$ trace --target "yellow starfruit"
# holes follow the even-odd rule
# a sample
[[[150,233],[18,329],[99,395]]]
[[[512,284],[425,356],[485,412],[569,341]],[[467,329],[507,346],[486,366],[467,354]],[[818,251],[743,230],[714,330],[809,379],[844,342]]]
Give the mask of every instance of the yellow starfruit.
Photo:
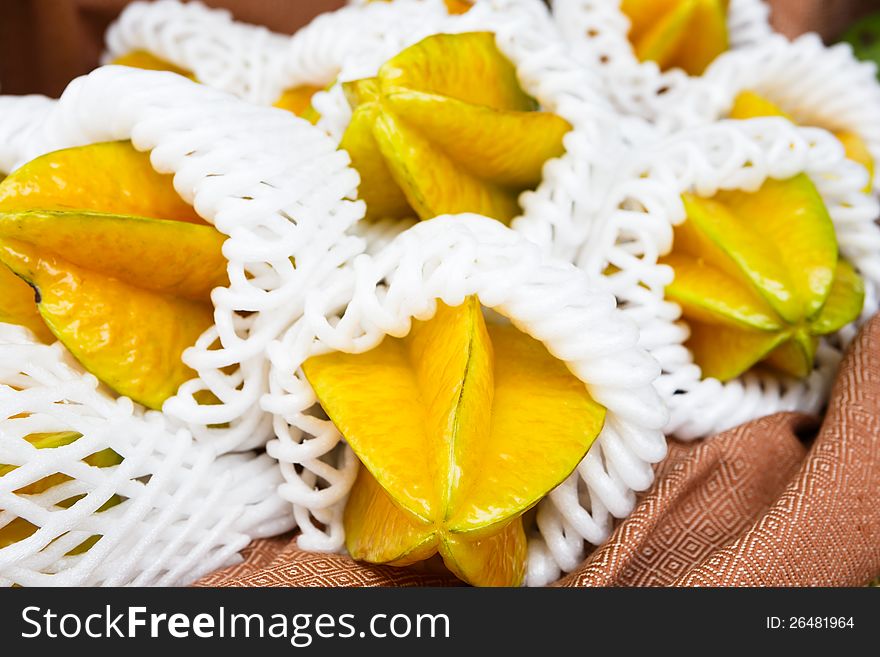
[[[679,303],[692,334],[687,343],[704,375],[725,381],[735,377],[761,362],[796,377],[804,377],[812,371],[818,338],[840,329],[859,315],[865,298],[862,281],[850,264],[839,258],[834,227],[819,193],[806,173],[784,180],[768,180],[757,192],[721,191],[710,199],[687,194],[683,197],[688,219],[675,229],[673,252],[660,261],[672,267],[676,275],[666,291],[667,297]]]
[[[739,93],[735,99],[729,117],[735,119],[745,119],[769,116],[779,116],[795,122],[793,117],[776,104],[754,92],[749,90]],[[860,136],[852,131],[840,130],[832,132],[842,144],[847,157],[861,165],[869,172],[869,182],[864,191],[870,193],[875,173],[875,166],[874,161],[866,144]]]
[[[190,71],[186,70],[158,57],[147,51],[141,50],[136,50],[116,58],[110,62],[113,65],[125,66],[147,70],[164,71],[172,72],[195,81],[195,75]]]
[[[474,212],[508,222],[519,213],[518,195],[539,185],[545,161],[564,154],[563,137],[571,128],[565,120],[552,113],[539,110],[535,101],[520,88],[514,67],[497,48],[492,33],[436,34],[405,50],[384,64],[376,77],[343,84],[353,111],[352,119],[341,141],[361,177],[359,196],[366,202],[368,219],[413,217],[428,219],[444,213]]]
[[[0,265],[0,323],[13,324],[29,328],[40,341],[47,343],[54,341],[53,335],[42,320],[36,307],[33,289],[24,282],[5,266]]]
[[[150,167],[148,155],[135,150],[129,142],[109,142],[54,152],[33,160],[0,182],[0,263],[8,269],[0,280],[6,281],[9,270],[20,278],[0,300],[0,314],[20,323],[33,322],[33,315],[22,316],[21,296],[28,293],[46,327],[93,374],[116,391],[156,410],[183,382],[195,375],[179,358],[213,322],[210,290],[228,284],[226,261],[221,252],[224,236],[207,224],[174,192],[171,176],[159,174]]]
[[[692,75],[700,75],[717,56],[728,49],[729,39],[727,24],[728,0],[623,0],[621,8],[630,21],[629,39],[639,60],[656,62],[661,69],[680,68]]]
[[[312,98],[316,92],[323,91],[322,87],[311,85],[300,85],[284,91],[281,96],[272,106],[286,110],[315,124],[320,117],[312,105]]]
[[[605,409],[591,398],[584,384],[538,342],[510,325],[487,324],[476,296],[455,308],[440,303],[436,315],[428,321],[415,321],[409,334],[401,339],[386,338],[377,348],[359,355],[333,353],[309,359],[302,367],[325,411],[364,464],[347,505],[344,519],[348,549],[354,559],[403,566],[440,554],[448,568],[464,581],[477,585],[519,585],[524,574],[526,543],[520,516],[568,476],[585,455],[604,425]]]
[[[28,537],[37,531],[37,527],[23,518],[16,517],[0,529],[0,549]],[[53,449],[73,443],[80,438],[82,434],[67,431],[63,432],[29,434],[25,439],[38,449]],[[55,486],[70,480],[69,476],[61,473],[57,473],[43,478],[15,491],[16,495],[37,495]],[[106,449],[86,457],[83,461],[95,467],[109,467],[121,463],[122,459],[113,449]],[[71,554],[79,553],[91,547],[98,537],[93,537],[76,548]],[[17,466],[0,464],[0,478],[15,470]],[[60,508],[67,508],[80,498],[75,497],[58,503]],[[119,503],[121,499],[115,496],[99,510],[103,510]]]
[[[448,13],[454,15],[467,13],[473,6],[473,0],[444,0]]]

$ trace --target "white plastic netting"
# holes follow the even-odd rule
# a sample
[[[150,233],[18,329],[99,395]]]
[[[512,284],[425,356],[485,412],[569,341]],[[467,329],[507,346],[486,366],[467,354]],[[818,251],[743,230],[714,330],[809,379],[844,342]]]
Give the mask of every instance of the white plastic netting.
[[[156,2],[134,2],[126,6],[105,34],[106,51],[103,58],[104,63],[109,63],[121,56],[137,51],[144,51],[194,74],[200,82],[236,95],[251,102],[268,105],[276,101],[283,90],[279,85],[287,38],[262,27],[234,21],[227,10],[209,9],[199,2],[180,2],[176,0],[160,0]]]
[[[683,343],[688,335],[686,326],[678,322],[681,312],[678,305],[664,300],[664,288],[672,280],[672,270],[657,264],[657,258],[672,249],[672,226],[685,219],[680,193],[688,191],[709,197],[720,189],[755,190],[768,178],[784,179],[805,171],[820,191],[834,222],[841,253],[858,269],[866,283],[865,315],[876,311],[880,277],[880,231],[874,221],[879,209],[877,200],[863,191],[867,183],[867,171],[845,158],[842,146],[828,131],[798,127],[779,117],[742,121],[727,121],[688,130],[633,153],[628,177],[624,175],[608,198],[608,207],[591,238],[578,257],[578,264],[590,273],[600,273],[612,264],[615,272],[603,277],[627,314],[640,326],[641,344],[660,362],[663,372],[656,385],[672,412],[666,432],[687,439],[707,436],[755,418],[783,410],[819,411],[824,403],[844,346],[855,330],[852,326],[821,342],[815,371],[804,381],[751,372],[726,384],[711,378],[704,379]]]
[[[450,16],[441,0],[397,0],[353,5],[321,16],[286,41],[277,64],[274,38],[260,42],[266,54],[248,56],[262,65],[229,64],[230,79],[256,81],[223,83],[197,73],[199,79],[269,104],[284,90],[304,84],[328,88],[312,97],[321,128],[338,142],[351,115],[339,82],[374,75],[383,62],[424,37],[439,32],[494,31],[499,48],[515,63],[523,88],[575,128],[565,138],[566,155],[547,163],[541,187],[520,197],[524,212],[511,226],[546,253],[577,264],[602,288],[612,292],[641,331],[640,345],[660,361],[663,371],[656,385],[673,412],[665,430],[685,439],[704,436],[777,410],[818,410],[824,402],[844,344],[854,332],[853,326],[821,343],[814,373],[803,382],[752,373],[726,384],[704,379],[683,343],[688,335],[677,305],[662,298],[673,272],[656,261],[672,247],[672,226],[685,218],[680,193],[688,190],[707,195],[721,188],[755,189],[768,177],[785,178],[805,170],[818,185],[835,221],[842,253],[857,266],[868,284],[867,313],[875,307],[880,274],[872,257],[877,253],[876,202],[860,191],[867,181],[864,169],[844,160],[840,144],[822,130],[799,129],[780,119],[720,123],[739,91],[750,88],[779,103],[801,123],[857,132],[878,156],[877,88],[870,65],[857,64],[846,47],[826,49],[812,36],[790,43],[769,31],[766,6],[759,0],[731,0],[728,21],[733,46],[698,77],[636,61],[626,35],[629,23],[614,0],[555,0],[553,19],[539,0],[480,0],[466,15]],[[365,239],[367,256],[331,274],[317,299],[310,297],[302,317],[271,350],[271,390],[262,403],[273,415],[277,440],[270,443],[286,481],[280,492],[293,503],[305,549],[336,550],[342,545],[341,509],[358,463],[314,405],[314,396],[295,368],[316,348],[362,349],[386,333],[391,334],[449,290],[438,285],[435,270],[453,275],[443,261],[412,235],[433,235],[440,253],[447,247],[442,236],[411,222],[357,223],[349,231]],[[604,437],[572,477],[538,508],[527,583],[545,583],[578,564],[586,541],[596,544],[606,537],[613,518],[627,515],[635,492],[650,485],[650,467],[664,454],[660,441],[639,441],[633,431],[620,440]],[[175,1],[132,5],[107,44],[112,55],[143,48],[192,71],[196,58],[222,42],[230,53],[255,40],[244,25],[204,32],[211,11],[192,3],[183,11]],[[376,271],[394,272],[400,258],[398,285],[373,279]],[[392,288],[419,300],[411,312],[400,297],[389,301]],[[347,308],[336,326],[326,322]],[[254,87],[267,90],[258,94],[236,90]],[[452,236],[466,246],[475,237]]]
[[[520,197],[524,213],[512,222],[513,229],[541,246],[545,252],[571,261],[592,232],[595,214],[601,209],[625,154],[623,134],[648,132],[643,123],[619,118],[599,93],[599,84],[592,72],[578,65],[565,50],[546,7],[538,1],[480,1],[464,15],[450,16],[441,1],[400,0],[392,3],[360,4],[321,16],[291,38],[287,56],[287,88],[303,84],[332,86],[313,97],[313,106],[322,115],[318,125],[339,140],[350,118],[350,109],[338,82],[375,75],[382,63],[430,34],[488,30],[494,32],[499,49],[516,65],[522,87],[548,109],[567,119],[574,129],[565,138],[566,154],[545,164],[542,184],[534,191]],[[653,479],[649,464],[658,461],[666,451],[657,445],[638,454],[612,437],[602,441],[580,467],[580,477],[571,477],[537,513],[537,537],[531,544],[528,583],[546,583],[577,564],[584,554],[584,541],[600,543],[609,533],[612,517],[623,517],[631,511],[635,491],[645,489]],[[278,451],[277,445],[301,439],[304,426],[289,426],[290,415],[279,413],[275,421],[279,440],[271,453],[279,458],[290,484],[281,490],[292,501],[303,533],[300,543],[309,549],[337,549],[342,545],[341,504],[354,476],[356,460],[345,457],[331,466],[314,456],[338,440],[338,434],[322,432],[320,441],[308,440],[308,448],[289,453]],[[358,225],[357,230],[367,238],[369,251],[381,259],[388,241],[410,224]],[[619,462],[605,466],[609,450]],[[273,358],[273,373],[280,366]],[[290,372],[290,361],[281,361]]]
[[[488,31],[495,33],[497,46],[516,66],[520,83],[547,110],[557,113],[574,127],[564,140],[566,154],[545,164],[542,181],[536,190],[521,195],[522,215],[513,220],[512,227],[560,258],[571,260],[588,236],[593,218],[616,174],[616,165],[624,156],[624,143],[631,138],[647,139],[650,130],[643,122],[618,116],[602,93],[602,84],[595,72],[578,64],[570,55],[545,4],[537,0],[478,0],[465,15],[449,15],[442,0],[397,0],[393,2],[359,3],[318,17],[291,38],[286,55],[286,88],[303,84],[332,86],[312,97],[313,106],[322,116],[317,125],[339,140],[352,114],[339,82],[373,76],[385,61],[431,34]],[[372,230],[364,229],[365,237],[372,240]]]
[[[400,0],[357,4],[321,15],[288,39],[279,60],[275,40],[264,42],[262,55],[250,57],[273,63],[266,67],[228,63],[229,53],[239,52],[256,39],[248,32],[264,30],[239,23],[230,24],[227,14],[193,3],[183,5],[173,0],[151,3],[132,3],[108,32],[108,58],[142,48],[192,71],[199,57],[208,57],[215,49],[224,51],[217,68],[236,72],[234,78],[251,80],[237,85],[240,89],[264,83],[272,91],[262,95],[263,102],[272,102],[283,90],[305,85],[329,88],[314,95],[312,102],[321,117],[317,125],[339,142],[352,114],[339,82],[375,75],[379,66],[402,50],[432,34],[487,30],[495,33],[498,46],[516,66],[522,87],[548,109],[567,119],[574,129],[565,138],[566,154],[546,164],[542,185],[522,196],[523,215],[514,221],[513,227],[558,256],[570,259],[588,235],[591,219],[615,175],[615,163],[622,158],[625,139],[647,138],[650,128],[641,122],[617,116],[603,95],[600,78],[571,58],[546,6],[539,0],[479,0],[465,15],[449,15],[443,0]],[[406,226],[385,223],[379,231],[359,226],[360,233],[371,242]],[[221,24],[228,27],[212,30],[211,25]],[[198,76],[209,85],[213,78]]]
[[[228,262],[230,286],[212,291],[215,323],[182,358],[199,376],[182,385],[177,395],[166,401],[162,411],[220,452],[263,446],[271,431],[271,419],[257,404],[267,385],[266,345],[275,338],[300,314],[304,292],[364,247],[362,241],[345,233],[363,214],[363,204],[344,200],[357,185],[357,174],[347,166],[349,157],[321,132],[284,111],[250,105],[202,85],[196,85],[177,75],[107,66],[73,82],[20,154],[22,161],[58,148],[96,142],[130,138],[137,148],[151,151],[151,163],[160,172],[173,173],[176,191],[221,232],[229,236],[222,250]],[[193,396],[207,389],[222,403],[202,406]]]
[[[0,549],[0,586],[184,585],[211,571],[240,561],[239,553],[253,538],[281,533],[293,527],[288,505],[275,493],[280,477],[273,459],[253,453],[218,456],[210,446],[195,443],[187,430],[171,428],[159,412],[144,413],[127,398],[114,398],[99,386],[98,381],[75,363],[60,344],[46,345],[36,342],[27,330],[0,323],[0,464],[18,467],[0,477],[0,537],[26,520],[34,533]],[[64,447],[37,449],[26,439],[27,435],[70,431],[82,436]],[[82,461],[85,457],[110,448],[125,459],[117,466],[96,468]],[[53,475],[66,475],[69,479],[38,493],[15,492]],[[95,536],[101,539],[87,550],[76,552],[79,545]],[[119,502],[100,511],[110,501]]]
[[[848,43],[826,47],[816,34],[808,34],[791,41],[780,35],[772,35],[752,48],[731,52],[717,59],[694,86],[691,96],[678,108],[679,114],[670,114],[668,122],[684,127],[711,123],[725,117],[740,91],[751,90],[776,103],[799,124],[854,133],[864,140],[875,162],[880,160],[880,89],[877,83],[875,63],[857,61]],[[879,182],[874,180],[875,189],[880,191]]]
[[[624,114],[638,116],[657,123],[668,131],[667,117],[682,112],[682,103],[688,103],[694,92],[691,87],[699,84],[700,76],[690,76],[681,69],[662,71],[655,62],[639,62],[627,37],[630,21],[620,8],[621,0],[552,0],[554,18],[573,55],[583,66],[599,71],[603,81],[605,93]],[[731,52],[747,49],[765,40],[772,32],[769,23],[769,7],[761,0],[730,0],[728,12],[728,24]]]
[[[528,584],[545,584],[578,564],[584,553],[584,540],[597,544],[608,536],[613,517],[624,517],[634,507],[634,490],[644,490],[653,480],[652,464],[663,458],[667,447],[661,430],[667,414],[651,384],[658,372],[656,363],[639,348],[637,329],[616,310],[613,295],[596,291],[584,273],[568,264],[541,256],[538,247],[497,222],[474,214],[435,218],[406,230],[374,256],[362,255],[320,290],[313,290],[307,298],[303,317],[269,351],[272,364],[271,391],[263,406],[275,414],[277,439],[268,445],[268,453],[279,460],[286,482],[279,491],[294,504],[303,549],[340,550],[343,541],[342,508],[357,471],[357,460],[332,423],[323,416],[311,388],[299,369],[305,358],[332,350],[360,353],[377,345],[385,335],[402,336],[408,332],[411,318],[426,319],[434,315],[436,298],[454,306],[468,295],[477,294],[483,304],[509,319],[520,329],[540,340],[586,384],[592,396],[609,409],[606,424],[597,442],[573,475],[540,504],[529,554]]]
[[[58,102],[29,99],[4,98],[0,104],[0,126],[19,126],[13,135],[0,134],[3,163],[22,162],[53,149],[129,137],[137,148],[150,151],[154,168],[174,175],[175,190],[229,238],[222,249],[229,262],[230,287],[214,289],[215,323],[183,357],[199,375],[165,403],[162,413],[146,413],[126,398],[117,399],[75,364],[61,345],[38,345],[25,329],[0,325],[0,463],[17,467],[0,478],[0,528],[24,520],[38,529],[31,535],[0,550],[0,582],[24,584],[181,584],[237,560],[237,554],[252,538],[284,532],[295,524],[288,504],[276,495],[280,479],[276,462],[247,449],[264,445],[271,431],[271,418],[257,403],[269,387],[265,347],[301,314],[305,292],[363,249],[363,241],[345,233],[364,213],[361,203],[346,201],[358,181],[345,155],[320,131],[283,111],[257,107],[172,74],[109,66],[73,82]],[[24,436],[57,431],[75,431],[83,436],[65,447],[36,450]],[[100,469],[82,463],[83,457],[110,447],[125,458],[120,465]],[[27,494],[26,487],[56,472],[73,478],[38,494]],[[200,407],[192,394],[209,389],[222,403]],[[104,537],[82,554],[69,553],[92,535]],[[114,495],[123,498],[119,504],[98,512]],[[83,496],[67,509],[59,502]]]

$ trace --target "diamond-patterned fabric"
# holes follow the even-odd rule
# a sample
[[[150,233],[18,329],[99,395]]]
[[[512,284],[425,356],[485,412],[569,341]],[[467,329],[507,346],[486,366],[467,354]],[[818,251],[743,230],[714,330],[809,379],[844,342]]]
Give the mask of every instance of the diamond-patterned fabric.
[[[880,507],[876,494],[880,489],[880,314],[864,327],[841,367],[824,422],[799,414],[784,413],[760,419],[698,443],[671,443],[669,457],[659,466],[655,486],[643,496],[633,514],[619,525],[609,541],[592,553],[581,567],[558,583],[563,586],[861,586],[880,573]],[[418,570],[363,565],[343,556],[301,552],[289,536],[254,543],[244,563],[201,579],[200,586],[395,586],[455,584],[454,580],[427,565]]]

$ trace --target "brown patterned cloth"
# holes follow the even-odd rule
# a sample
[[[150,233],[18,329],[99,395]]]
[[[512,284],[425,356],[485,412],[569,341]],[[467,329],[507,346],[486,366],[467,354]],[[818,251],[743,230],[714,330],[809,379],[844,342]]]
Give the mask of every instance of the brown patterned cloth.
[[[620,523],[608,542],[593,552],[579,569],[559,582],[560,586],[763,586],[861,586],[880,573],[880,318],[879,314],[864,327],[842,365],[823,424],[803,414],[785,413],[763,418],[698,443],[671,443],[669,457],[659,466],[654,487],[642,497],[632,516]],[[432,571],[367,566],[342,555],[313,554],[300,551],[290,537],[255,542],[243,563],[200,580],[199,586],[395,586],[455,584],[449,577]]]

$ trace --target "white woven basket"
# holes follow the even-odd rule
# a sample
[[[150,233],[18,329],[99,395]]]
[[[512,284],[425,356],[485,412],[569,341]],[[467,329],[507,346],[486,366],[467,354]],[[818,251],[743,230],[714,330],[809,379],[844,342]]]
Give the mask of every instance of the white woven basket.
[[[304,316],[268,351],[272,362],[271,391],[264,399],[264,407],[275,414],[277,439],[267,446],[268,453],[279,460],[286,481],[279,493],[292,502],[301,532],[299,543],[305,550],[339,550],[344,542],[341,513],[359,463],[331,422],[323,418],[313,392],[298,368],[306,358],[332,350],[360,353],[377,345],[385,335],[400,337],[409,331],[411,318],[428,319],[435,311],[437,298],[453,306],[475,293],[484,305],[509,318],[521,330],[540,340],[586,384],[593,397],[609,409],[606,424],[599,439],[573,475],[539,505],[535,530],[530,545],[527,584],[546,584],[577,565],[584,555],[584,540],[597,545],[609,535],[613,517],[625,517],[634,506],[634,490],[647,489],[653,478],[652,464],[662,459],[667,449],[661,430],[667,414],[651,384],[658,372],[656,363],[637,347],[636,328],[617,311],[612,295],[594,290],[585,274],[571,265],[541,256],[538,247],[497,222],[474,214],[431,219],[402,233],[375,256],[363,255],[338,273],[331,283],[307,296]]]
[[[661,70],[655,62],[639,62],[627,37],[631,22],[620,9],[621,0],[552,0],[553,15],[574,56],[583,66],[599,71],[605,84],[605,91],[616,106],[625,114],[639,116],[656,123],[667,133],[676,126],[668,123],[666,117],[687,111],[680,106],[695,94],[692,87],[699,82],[700,76],[690,76],[680,69]],[[772,32],[768,21],[769,9],[763,0],[730,0],[728,18],[731,52],[749,48],[765,40]]]
[[[843,348],[854,332],[852,326],[821,342],[815,371],[804,381],[751,373],[724,384],[713,378],[702,379],[700,370],[683,344],[688,335],[686,327],[677,321],[681,313],[678,305],[664,300],[664,288],[672,280],[672,271],[656,261],[672,247],[672,226],[685,219],[680,193],[687,191],[710,197],[718,189],[756,190],[768,177],[783,179],[805,171],[817,186],[832,216],[842,254],[858,268],[866,283],[865,315],[876,311],[880,276],[880,231],[874,221],[879,211],[877,200],[862,191],[868,181],[865,169],[845,158],[841,144],[828,132],[814,128],[798,128],[782,118],[764,118],[745,121],[726,121],[682,132],[652,146],[634,151],[629,170],[610,193],[606,212],[602,214],[590,241],[578,257],[578,265],[596,275],[612,264],[620,271],[604,278],[609,288],[621,302],[625,313],[639,325],[642,345],[659,361],[663,370],[657,386],[672,412],[666,432],[685,439],[707,436],[749,420],[783,410],[819,411],[824,404]]]

